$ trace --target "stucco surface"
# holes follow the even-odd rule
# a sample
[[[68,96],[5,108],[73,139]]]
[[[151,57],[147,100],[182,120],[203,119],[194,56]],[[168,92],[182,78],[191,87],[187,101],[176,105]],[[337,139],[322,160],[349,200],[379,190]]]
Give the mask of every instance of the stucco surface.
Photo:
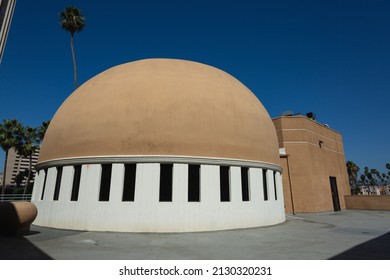
[[[62,105],[56,113],[47,131],[40,153],[39,163],[56,159],[77,157],[122,155],[126,156],[143,155],[166,155],[229,158],[267,162],[279,165],[278,144],[275,128],[265,108],[252,92],[234,77],[216,68],[195,62],[171,59],[146,59],[117,66],[99,74],[78,88]]]
[[[346,208],[349,209],[358,209],[379,210],[385,210],[390,211],[390,196],[383,195],[377,196],[379,195],[373,195],[369,196],[365,195],[346,195],[345,198]]]

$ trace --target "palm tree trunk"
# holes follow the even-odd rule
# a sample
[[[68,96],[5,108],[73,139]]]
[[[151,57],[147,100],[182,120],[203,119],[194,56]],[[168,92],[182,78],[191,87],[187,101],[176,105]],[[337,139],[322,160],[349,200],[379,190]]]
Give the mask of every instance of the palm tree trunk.
[[[32,168],[32,154],[30,154],[29,157],[29,166],[28,175],[26,179],[23,195],[23,200],[26,193],[30,180]]]
[[[6,176],[6,171],[8,156],[8,151],[10,150],[6,150],[5,153],[5,159],[4,166],[3,177],[2,192],[2,196],[1,201],[5,200],[4,199],[5,190],[6,184],[5,186]]]
[[[78,88],[77,73],[77,67],[75,55],[74,48],[74,38],[73,33],[69,33],[71,34],[71,49],[73,62],[74,74],[74,84],[76,90]]]

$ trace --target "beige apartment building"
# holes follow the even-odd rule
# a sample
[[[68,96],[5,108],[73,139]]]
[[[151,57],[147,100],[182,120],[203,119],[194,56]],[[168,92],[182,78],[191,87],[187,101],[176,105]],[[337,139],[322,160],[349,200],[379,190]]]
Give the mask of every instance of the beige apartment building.
[[[345,208],[345,204],[344,195],[350,195],[350,190],[345,162],[344,152],[341,134],[325,125],[305,116],[299,115],[295,116],[282,116],[273,119],[278,138],[281,157],[281,164],[283,168],[283,185],[285,205],[286,212],[306,212],[337,211]]]
[[[29,166],[29,158],[27,158],[23,157],[16,152],[15,149],[11,148],[8,153],[6,171],[6,186],[15,186],[16,184],[15,177],[21,172],[25,170],[28,170]],[[31,179],[30,183],[34,181],[35,171],[34,167],[38,160],[39,152],[39,150],[33,155],[32,160],[32,165],[33,167]],[[21,183],[24,184],[24,181]]]

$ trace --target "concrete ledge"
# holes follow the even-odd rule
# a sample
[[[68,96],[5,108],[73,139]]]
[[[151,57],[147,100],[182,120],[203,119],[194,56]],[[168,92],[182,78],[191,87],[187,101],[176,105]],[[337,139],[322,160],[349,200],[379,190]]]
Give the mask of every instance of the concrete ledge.
[[[343,197],[345,198],[346,209],[350,209],[373,210],[385,210],[390,211],[390,196],[378,195],[374,195],[370,196],[366,195],[347,195]]]
[[[29,202],[0,202],[0,234],[11,235],[23,235],[29,233],[30,226],[37,216],[37,209],[33,203]]]

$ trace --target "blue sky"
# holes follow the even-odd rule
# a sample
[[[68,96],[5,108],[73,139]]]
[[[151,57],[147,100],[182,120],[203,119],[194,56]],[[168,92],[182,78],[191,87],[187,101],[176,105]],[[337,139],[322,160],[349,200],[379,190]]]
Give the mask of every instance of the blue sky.
[[[75,45],[79,74],[79,82],[83,83],[102,71],[118,64],[145,58],[157,57],[178,58],[197,61],[220,68],[238,79],[254,92],[273,118],[288,110],[298,113],[315,112],[319,121],[342,133],[346,158],[355,162],[362,168],[366,166],[384,171],[385,162],[390,162],[390,125],[389,121],[390,85],[390,2],[376,0],[356,1],[306,1],[204,0],[190,1],[158,0],[128,1],[122,0],[100,1],[39,1],[17,1],[16,7],[3,59],[0,65],[0,120],[16,118],[26,125],[37,126],[43,121],[51,119],[57,109],[73,89],[73,78],[69,34],[62,30],[58,23],[58,13],[67,6],[72,5],[79,7],[87,18],[87,26],[82,32],[75,35]],[[0,171],[3,167],[4,155],[0,152]]]

